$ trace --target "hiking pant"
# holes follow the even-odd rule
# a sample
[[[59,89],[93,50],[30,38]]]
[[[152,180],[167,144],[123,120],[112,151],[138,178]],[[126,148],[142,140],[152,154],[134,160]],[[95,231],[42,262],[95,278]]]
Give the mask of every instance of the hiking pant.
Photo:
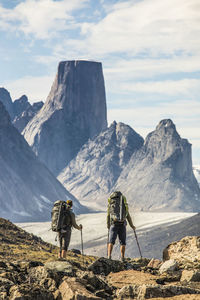
[[[113,244],[114,246],[117,236],[118,236],[120,244],[121,245],[126,245],[126,224],[115,224],[111,225],[109,232],[109,243]]]
[[[59,239],[60,245],[60,249],[63,250],[67,251],[68,249],[71,237],[71,228],[67,228],[66,230],[61,230],[61,232],[59,232]]]

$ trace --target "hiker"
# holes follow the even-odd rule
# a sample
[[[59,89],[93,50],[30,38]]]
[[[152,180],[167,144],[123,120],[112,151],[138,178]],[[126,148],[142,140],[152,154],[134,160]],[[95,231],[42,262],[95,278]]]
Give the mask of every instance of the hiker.
[[[130,215],[128,211],[128,205],[125,197],[120,191],[116,191],[114,192],[113,192],[108,200],[107,219],[107,227],[109,231],[108,250],[108,258],[111,259],[111,255],[117,236],[118,236],[120,244],[121,260],[123,262],[125,258],[126,236],[126,227],[127,223],[126,219],[127,219],[129,224],[133,230],[135,230],[135,226],[134,226]]]
[[[66,253],[68,249],[70,241],[71,236],[71,232],[72,228],[73,227],[79,230],[82,230],[83,226],[80,224],[81,225],[77,225],[75,218],[75,215],[72,210],[73,203],[72,200],[67,200],[66,202],[66,206],[65,213],[62,224],[62,228],[61,229],[59,232],[59,237],[60,247],[59,258],[66,258]]]

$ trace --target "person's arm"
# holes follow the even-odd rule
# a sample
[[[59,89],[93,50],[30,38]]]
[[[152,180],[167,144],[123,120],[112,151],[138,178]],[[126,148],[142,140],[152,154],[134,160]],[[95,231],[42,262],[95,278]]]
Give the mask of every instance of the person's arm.
[[[135,230],[136,229],[134,225],[133,224],[132,219],[128,211],[127,219],[129,224],[131,228]]]
[[[77,229],[80,230],[82,229],[82,225],[80,224],[79,226],[76,222],[75,215],[72,211],[71,213],[71,216],[72,226]]]

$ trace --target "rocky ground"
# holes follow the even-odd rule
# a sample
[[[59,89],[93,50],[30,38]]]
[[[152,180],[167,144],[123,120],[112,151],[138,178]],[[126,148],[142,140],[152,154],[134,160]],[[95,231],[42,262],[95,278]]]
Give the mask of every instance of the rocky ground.
[[[81,255],[79,250],[72,250],[68,252],[66,260],[61,261],[57,259],[58,253],[58,248],[45,242],[40,238],[26,232],[5,219],[0,218],[0,299],[13,300],[51,300],[49,299],[64,300],[111,299],[152,299],[156,300],[163,299],[179,300],[184,299],[192,300],[200,299],[200,237],[186,237],[179,241],[171,244],[163,251],[163,262],[157,259],[135,258],[136,259],[127,258],[125,263],[114,260],[108,260],[107,258]]]

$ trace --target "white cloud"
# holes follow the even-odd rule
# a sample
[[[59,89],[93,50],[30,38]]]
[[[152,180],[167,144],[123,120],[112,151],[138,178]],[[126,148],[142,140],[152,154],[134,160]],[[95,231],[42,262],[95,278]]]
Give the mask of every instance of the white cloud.
[[[60,1],[46,0],[25,0],[19,4],[13,9],[6,9],[0,6],[1,18],[0,24],[2,25],[1,30],[9,29],[11,30],[20,31],[28,35],[31,34],[37,38],[42,39],[47,39],[51,37],[56,35],[60,31],[65,31],[63,30],[74,28],[76,25],[73,18],[71,14],[73,10],[81,9],[85,4],[89,0],[64,0]]]
[[[113,120],[120,121],[130,124],[133,128],[137,127],[150,128],[155,127],[158,122],[163,119],[171,118],[177,126],[182,126],[183,123],[188,125],[183,127],[194,128],[195,125],[200,123],[200,117],[199,113],[200,109],[200,101],[179,101],[167,102],[168,101],[162,102],[155,106],[150,103],[144,107],[143,105],[135,107],[135,106],[125,109],[121,108],[117,109],[108,109],[108,119],[111,123]],[[197,126],[195,127],[199,130]],[[198,131],[195,132],[198,133]]]
[[[13,100],[17,99],[18,98],[24,94],[26,94],[28,98],[31,103],[39,101],[45,101],[50,91],[51,85],[52,85],[55,74],[51,76],[36,77],[30,76],[26,77],[18,79],[18,80],[7,82],[4,83],[4,87],[9,91]]]
[[[97,24],[92,24],[84,25],[83,33],[87,35],[87,44],[92,52],[108,54],[109,53],[129,53],[131,56],[140,53],[149,53],[153,56],[157,56],[161,53],[170,54],[183,51],[187,53],[194,52],[199,52],[200,48],[200,44],[197,39],[200,34],[200,4],[198,0],[144,0],[139,2],[133,1],[129,1],[113,6],[112,11],[102,20]]]
[[[181,80],[174,80],[152,81],[144,82],[122,83],[120,87],[121,91],[132,92],[161,94],[169,96],[173,96],[182,95],[185,97],[189,97],[190,99],[195,98],[196,98],[196,96],[200,95],[200,79],[185,79]]]
[[[107,78],[113,78],[121,80],[144,78],[154,77],[159,75],[179,73],[183,72],[186,73],[195,72],[200,70],[200,62],[199,55],[189,56],[182,55],[184,56],[175,56],[168,58],[158,58],[160,59],[144,58],[139,59],[137,58],[129,58],[116,60],[114,64],[105,68],[104,72]]]

